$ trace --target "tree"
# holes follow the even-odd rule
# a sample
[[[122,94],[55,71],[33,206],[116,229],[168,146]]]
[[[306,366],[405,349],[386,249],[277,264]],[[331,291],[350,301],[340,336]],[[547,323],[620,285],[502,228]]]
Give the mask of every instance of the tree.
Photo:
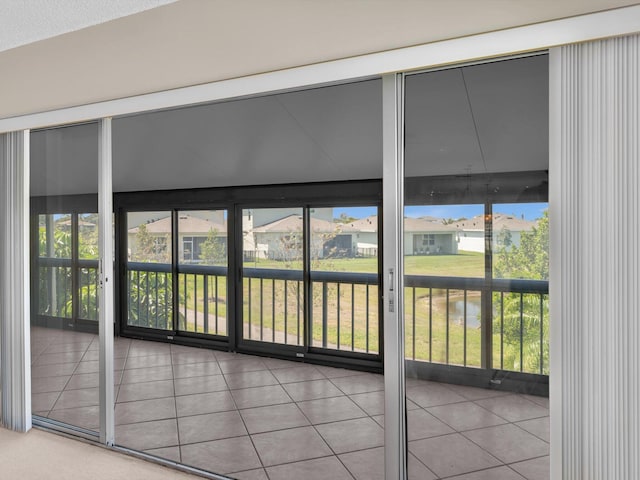
[[[513,244],[511,231],[503,226],[497,236],[497,244],[508,250]]]
[[[543,340],[548,337],[549,315],[548,295],[535,293],[520,294],[516,293],[494,293],[493,300],[496,316],[493,325],[495,335],[503,334],[504,349],[503,356],[504,368],[510,370],[521,370],[528,372],[548,374],[549,359],[548,342]],[[545,211],[542,218],[538,220],[537,225],[529,232],[522,232],[518,246],[504,242],[494,257],[494,277],[503,278],[541,280],[549,280],[549,260],[548,256],[549,234],[549,225],[548,212]],[[543,338],[542,346],[540,341],[541,329]],[[522,346],[522,362],[520,352]],[[519,343],[522,335],[522,345]],[[499,322],[503,319],[504,323]]]
[[[542,218],[538,220],[537,225],[529,232],[522,232],[519,246],[503,244],[494,256],[494,276],[500,278],[515,278],[541,280],[548,280],[549,276],[549,225],[548,212],[544,211]]]
[[[135,258],[136,256],[136,261],[142,262],[165,263],[170,263],[170,252],[168,249],[168,235],[152,236],[149,232],[145,224],[138,225],[138,230],[136,234],[136,244],[137,248]]]
[[[130,270],[128,286],[128,322],[132,325],[163,329],[173,329],[173,299],[174,291],[170,272],[156,272],[141,270]],[[169,235],[151,235],[145,224],[140,224],[136,236],[136,245],[135,262],[171,264],[171,255]],[[184,316],[180,311],[178,315],[178,322],[183,322]],[[183,303],[185,292],[180,292],[179,302]]]
[[[340,214],[339,218],[335,218],[334,221],[336,223],[346,224],[351,223],[357,220],[357,218],[349,215],[348,214],[344,212]]]
[[[207,238],[200,246],[200,259],[204,261],[205,264],[210,265],[221,264],[226,264],[227,258],[226,247],[224,242],[218,235],[218,229],[210,229]]]

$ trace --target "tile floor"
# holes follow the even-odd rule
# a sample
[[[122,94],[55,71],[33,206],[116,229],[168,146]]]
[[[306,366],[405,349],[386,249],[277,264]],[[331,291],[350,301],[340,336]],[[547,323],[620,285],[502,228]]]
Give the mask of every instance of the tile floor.
[[[324,479],[371,480],[383,479],[383,377],[375,374],[145,341],[115,338],[116,443],[131,448],[238,479]],[[548,479],[549,417],[548,399],[411,379],[407,381],[409,477],[416,480],[439,479],[479,480]],[[32,399],[35,414],[94,430],[98,428],[98,341],[95,335],[33,327],[32,332]]]

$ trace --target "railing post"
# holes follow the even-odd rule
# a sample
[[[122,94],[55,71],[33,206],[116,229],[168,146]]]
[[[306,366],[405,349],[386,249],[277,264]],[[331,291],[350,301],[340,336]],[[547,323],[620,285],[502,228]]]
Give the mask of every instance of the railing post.
[[[322,343],[323,347],[327,348],[327,324],[328,320],[327,309],[327,282],[323,282],[322,285]]]
[[[493,235],[492,214],[492,205],[491,200],[487,200],[484,207],[485,215],[484,229],[485,239],[485,285],[482,291],[481,330],[481,366],[485,369],[491,369],[493,366],[492,351],[493,343],[492,322],[493,318],[492,295],[493,270],[492,239]]]
[[[203,278],[203,304],[204,326],[204,333],[209,333],[209,317],[208,319],[209,311],[208,305],[209,301],[209,288],[208,275],[204,273]],[[216,295],[216,304],[217,302],[217,293]],[[217,328],[216,333],[217,335]]]

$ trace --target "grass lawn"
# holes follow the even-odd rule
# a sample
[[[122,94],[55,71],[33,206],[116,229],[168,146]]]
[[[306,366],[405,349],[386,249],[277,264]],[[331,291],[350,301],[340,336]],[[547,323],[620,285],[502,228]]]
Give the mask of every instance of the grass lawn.
[[[482,277],[484,273],[484,254],[479,252],[460,251],[457,255],[439,255],[405,256],[405,273],[409,275],[458,276],[463,277]],[[376,273],[378,268],[378,258],[337,258],[335,259],[321,259],[312,261],[312,270],[365,273]],[[287,264],[281,261],[262,259],[256,261],[244,262],[244,268],[301,269],[303,268],[301,262]]]

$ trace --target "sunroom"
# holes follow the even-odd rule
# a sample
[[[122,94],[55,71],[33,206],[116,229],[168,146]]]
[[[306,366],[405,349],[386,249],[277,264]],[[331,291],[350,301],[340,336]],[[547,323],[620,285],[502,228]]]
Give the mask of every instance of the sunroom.
[[[382,210],[382,79],[372,79],[112,118],[111,122],[115,301],[114,386],[116,445],[210,472],[239,477],[281,469],[300,461],[340,462],[356,478],[383,445],[383,319],[381,291],[384,214]],[[544,462],[548,451],[548,333],[548,57],[542,53],[413,74],[406,76],[404,317],[410,476],[447,476],[507,464]],[[56,424],[90,437],[99,430],[98,360],[99,274],[98,170],[100,121],[32,131],[31,136],[31,180],[33,411],[38,424]],[[499,457],[488,439],[483,449],[459,433],[490,435],[497,427],[526,446],[521,455]],[[496,248],[496,239],[511,233],[493,227],[493,215],[526,216],[532,225],[519,242]],[[441,466],[429,444],[450,440],[479,457],[469,465]],[[465,232],[454,224],[481,215],[484,245],[473,252],[457,246]],[[232,446],[244,452],[235,458],[220,457]],[[516,410],[511,416],[501,412],[506,405]]]
[[[598,149],[610,126],[587,121],[583,103],[602,112],[604,92],[617,91],[608,105],[624,105],[634,89],[613,80],[632,76],[625,68],[636,37],[598,42],[612,74],[591,85],[587,72],[604,71],[590,45],[553,47],[569,40],[557,37],[507,47],[488,33],[488,44],[461,38],[465,49],[457,53],[452,42],[383,55],[371,65],[362,59],[165,92],[30,117],[0,120],[5,191],[2,275],[3,423],[26,431],[32,424],[86,438],[128,453],[211,478],[474,478],[488,475],[533,478],[566,471],[582,422],[571,408],[601,394],[588,380],[597,372],[608,372],[618,356],[599,365],[584,346],[610,345],[635,332],[624,318],[602,315],[618,326],[615,338],[605,333],[593,293],[600,288],[619,300],[614,264],[627,276],[635,271],[602,245],[628,248],[628,236],[610,237],[607,232],[621,231],[629,209],[613,209],[630,191],[624,178],[635,178],[628,149]],[[618,146],[632,133],[632,118],[607,111],[619,127]],[[617,188],[600,190],[597,201],[583,190],[606,180]],[[618,163],[601,164],[591,153],[612,154]],[[605,32],[570,37],[580,41],[613,35]],[[538,25],[508,33],[533,35]],[[595,252],[608,258],[590,267]],[[598,409],[584,409],[579,415],[596,417]],[[15,268],[8,247],[25,268]],[[622,373],[632,380],[633,361]],[[575,21],[588,31],[589,18]],[[550,425],[549,410],[559,417]]]

